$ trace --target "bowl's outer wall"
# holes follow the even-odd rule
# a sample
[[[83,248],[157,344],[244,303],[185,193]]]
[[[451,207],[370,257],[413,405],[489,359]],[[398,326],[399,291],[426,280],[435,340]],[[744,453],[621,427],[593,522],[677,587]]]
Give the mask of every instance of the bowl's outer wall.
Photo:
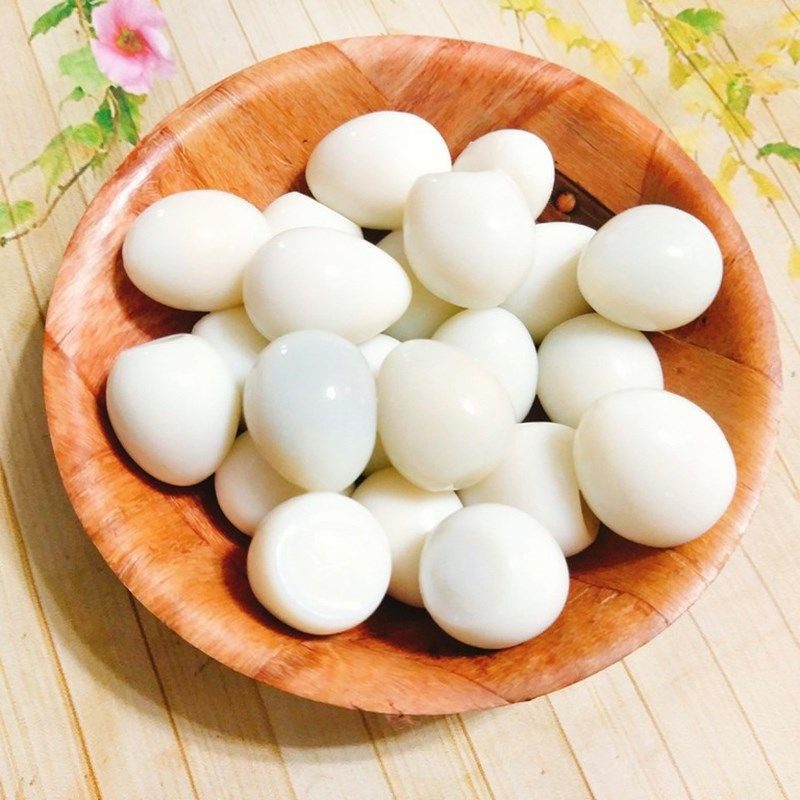
[[[731,212],[695,164],[651,122],[602,88],[556,65],[491,46],[433,38],[404,36],[345,40],[288,53],[250,67],[206,91],[170,115],[135,150],[98,194],[75,231],[58,276],[47,317],[44,362],[46,404],[53,445],[66,489],[87,532],[117,575],[145,606],[192,644],[234,669],[282,689],[320,701],[390,713],[445,713],[500,705],[534,697],[572,683],[620,659],[657,634],[689,606],[715,576],[740,538],[754,509],[776,439],[781,367],[772,312],[757,265]],[[108,426],[103,399],[105,378],[118,351],[133,344],[190,327],[196,316],[162,307],[140,294],[125,277],[119,257],[122,240],[135,215],[162,195],[209,186],[238,193],[261,207],[287,189],[304,189],[303,169],[311,149],[331,128],[359,114],[388,107],[419,113],[439,128],[456,154],[474,137],[502,127],[527,128],[542,136],[553,150],[561,178],[579,197],[573,220],[598,224],[610,215],[639,203],[664,202],[696,214],[714,231],[726,258],[722,290],[712,306],[696,323],[652,338],[663,362],[667,387],[696,401],[717,419],[732,444],[740,476],[735,499],[722,520],[705,537],[673,550],[650,550],[603,531],[596,545],[571,561],[571,591],[564,614],[546,634],[516,648],[488,653],[461,646],[439,631],[423,612],[387,600],[371,620],[344,634],[320,638],[295,633],[262,610],[249,591],[244,568],[246,539],[231,528],[217,510],[210,481],[188,490],[169,489],[144,475],[121,450]]]

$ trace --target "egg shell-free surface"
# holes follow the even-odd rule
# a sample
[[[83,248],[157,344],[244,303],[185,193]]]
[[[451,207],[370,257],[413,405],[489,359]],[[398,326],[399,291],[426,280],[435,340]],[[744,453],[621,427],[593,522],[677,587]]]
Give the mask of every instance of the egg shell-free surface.
[[[598,398],[618,390],[638,387],[663,389],[663,373],[657,353],[644,334],[616,324],[596,314],[586,314],[563,323],[552,330],[540,344],[538,352],[539,364],[538,397],[550,420],[573,427],[577,426],[585,410]]]
[[[411,300],[411,285],[403,268],[385,252],[368,242],[334,230],[308,227],[289,230],[275,236],[258,251],[248,266],[244,280],[244,299],[247,312],[256,327],[270,340],[295,330],[328,330],[358,344],[374,337],[402,316]]]
[[[531,516],[515,508],[493,503],[486,503],[465,508],[449,516],[427,537],[420,561],[420,585],[425,607],[440,627],[456,639],[476,647],[497,649],[513,646],[540,634],[555,621],[565,604],[569,587],[569,575],[565,558],[555,539]]]
[[[509,312],[501,308],[480,310],[465,310],[448,319],[435,332],[433,339],[456,347],[466,353],[488,372],[495,376],[508,393],[517,421],[523,420],[530,410],[535,396],[538,370],[537,352],[530,335],[522,322]]]
[[[376,399],[375,382],[369,367],[357,347],[339,336],[325,331],[298,331],[276,339],[262,352],[246,382],[244,396],[244,410],[247,426],[259,451],[286,480],[309,490],[339,492],[354,481],[363,470],[374,448],[376,432]]]
[[[655,547],[671,547],[685,543],[703,534],[721,517],[730,503],[736,487],[737,471],[733,453],[722,431],[712,417],[700,407],[680,395],[652,389],[629,389],[603,397],[586,412],[577,430],[574,443],[574,460],[579,485],[587,502],[603,523],[620,535],[635,542]]]
[[[463,352],[447,344],[430,340],[411,340],[394,349],[385,360],[377,379],[379,431],[386,452],[393,466],[411,482],[430,491],[445,491],[471,485],[491,471],[504,455],[513,431],[514,413],[508,394],[494,377]]]
[[[569,222],[538,223],[534,228],[535,250],[534,265],[522,283],[501,305],[517,316],[526,326],[537,343],[558,324],[593,310],[580,292],[577,279],[577,266],[581,252],[596,231],[588,226]]]
[[[209,311],[242,305],[242,280],[245,267],[254,253],[271,236],[271,229],[259,209],[242,198],[229,193],[210,189],[200,189],[172,194],[157,201],[143,211],[133,222],[124,240],[122,251],[124,269],[135,286],[150,298],[169,306],[184,310]]]
[[[363,239],[363,233],[360,227],[339,213],[317,201],[313,198],[299,192],[289,192],[274,199],[263,212],[265,218],[269,224],[273,235],[292,229],[304,227],[319,227],[333,229]]]
[[[481,503],[498,503],[512,506],[531,515],[554,537],[566,556],[571,556],[585,549],[595,541],[600,523],[580,497],[573,460],[573,444],[575,431],[568,426],[549,422],[517,424],[509,451],[497,467],[481,481],[460,491],[459,494],[466,507]]]
[[[723,260],[719,246],[707,226],[691,214],[669,206],[652,204],[627,209],[605,223],[584,250],[579,261],[578,278],[581,293],[596,311],[621,325],[644,331],[669,330],[690,322],[702,314],[715,298],[722,282]]]
[[[413,485],[392,467],[375,472],[357,487],[352,497],[370,511],[381,525],[389,541],[392,557],[392,572],[388,592],[393,598],[410,605],[422,607],[423,603],[419,587],[419,561],[426,536],[446,517],[463,507],[460,500],[454,491],[430,492]]]
[[[405,270],[411,283],[412,293],[410,304],[400,319],[387,328],[386,333],[401,341],[419,338],[430,338],[441,323],[459,311],[459,307],[454,305],[431,293],[418,279],[411,268],[405,253],[402,229],[391,232],[379,242],[378,246],[394,258]]]
[[[489,132],[470,143],[454,162],[453,169],[457,171],[482,171],[496,169],[502,170],[512,177],[524,194],[532,217],[537,218],[544,209],[553,191],[555,172],[553,157],[545,141],[532,132],[515,129],[503,129]]]
[[[252,325],[243,306],[209,313],[196,322],[192,329],[192,333],[208,341],[217,351],[231,370],[241,391],[247,376],[260,352],[265,348],[269,341]]]
[[[315,492],[289,499],[272,510],[259,525],[248,550],[247,571],[251,587],[258,600],[274,615],[287,624],[310,634],[332,634],[355,626],[371,615],[384,597],[391,573],[391,558],[388,540],[379,523],[362,505],[347,497],[327,492]]]
[[[232,373],[216,350],[202,338],[189,334],[176,334],[139,345],[120,353],[109,374],[106,389],[106,404],[112,426],[123,447],[138,465],[155,478],[177,486],[189,486],[204,480],[217,469],[233,443],[240,417],[241,397]]]
[[[410,193],[404,219],[404,247],[409,262],[416,276],[429,291],[453,304],[467,308],[489,308],[499,305],[521,284],[534,262],[533,224],[523,193],[506,173],[495,170],[482,172],[454,172],[424,176],[415,183]]]
[[[306,167],[306,181],[315,198],[363,227],[390,230],[401,227],[407,196],[415,180],[423,175],[451,170],[451,159],[448,146],[436,128],[419,116],[399,111],[378,111],[359,116],[344,123],[326,135],[312,151]]]

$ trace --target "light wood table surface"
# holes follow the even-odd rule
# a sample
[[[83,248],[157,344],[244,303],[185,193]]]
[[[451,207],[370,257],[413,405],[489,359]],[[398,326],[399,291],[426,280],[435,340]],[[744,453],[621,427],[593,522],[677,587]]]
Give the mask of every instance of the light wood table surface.
[[[219,665],[180,640],[131,598],[84,536],[58,479],[43,413],[41,367],[43,316],[62,250],[87,202],[123,155],[67,195],[44,228],[0,252],[0,798],[147,800],[292,798],[322,800],[501,798],[763,800],[800,798],[800,284],[786,265],[793,237],[800,237],[800,171],[784,160],[758,162],[787,197],[775,202],[757,196],[753,183],[741,174],[733,183],[734,209],[758,257],[774,304],[784,363],[784,412],[779,447],[759,509],[741,545],[720,576],[688,613],[650,644],[602,673],[550,696],[495,711],[429,719],[388,718],[313,704],[254,683]],[[480,40],[544,56],[597,79],[676,135],[693,128],[701,166],[714,171],[727,140],[712,118],[698,124],[668,86],[663,45],[652,26],[632,26],[623,1],[561,0],[559,14],[643,57],[650,69],[644,76],[627,61],[618,73],[600,70],[581,50],[565,51],[534,14],[523,22],[491,0],[161,0],[177,56],[178,76],[157,86],[144,107],[146,128],[198,90],[259,59],[325,39],[385,33],[423,33]],[[65,88],[55,66],[59,55],[77,44],[70,24],[27,44],[31,22],[51,4],[45,0],[0,0],[0,175],[4,178],[35,155],[74,112],[57,107]],[[789,6],[781,0],[713,2],[726,13],[728,45],[743,56],[768,39]],[[788,92],[751,111],[756,130],[739,146],[750,153],[767,141],[800,139],[800,93]],[[33,178],[22,178],[14,190],[35,186]]]

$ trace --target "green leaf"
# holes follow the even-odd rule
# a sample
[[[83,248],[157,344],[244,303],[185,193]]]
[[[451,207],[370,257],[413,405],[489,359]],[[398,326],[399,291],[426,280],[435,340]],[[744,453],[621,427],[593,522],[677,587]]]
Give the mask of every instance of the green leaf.
[[[675,89],[680,89],[685,83],[692,73],[691,68],[684,63],[682,59],[679,58],[675,49],[670,47],[668,50],[669,74],[669,81],[671,86]]]
[[[101,92],[110,85],[108,79],[100,72],[90,48],[86,46],[62,55],[58,63],[59,69],[62,74],[68,77],[87,94],[93,95]]]
[[[94,121],[103,133],[104,138],[108,138],[114,131],[114,121],[110,104],[108,98],[105,98],[93,116]]]
[[[682,22],[694,28],[705,36],[720,32],[724,15],[717,10],[705,8],[701,9],[686,8],[675,16]]]
[[[45,181],[47,197],[57,184],[60,178],[69,166],[69,162],[66,138],[63,131],[52,138],[42,152],[35,160],[35,164],[41,171]]]
[[[64,0],[52,7],[37,18],[32,27],[31,32],[29,37],[29,41],[38,35],[43,34],[57,26],[71,15],[75,9],[75,0]]]
[[[762,197],[773,200],[783,200],[785,197],[781,189],[765,174],[753,168],[748,168],[748,173],[750,177],[754,182],[757,194]]]
[[[774,154],[788,161],[800,163],[800,148],[799,148],[784,141],[765,144],[758,151],[759,158]]]
[[[112,87],[111,91],[116,101],[118,112],[119,131],[123,139],[134,146],[139,140],[138,131],[141,120],[141,114],[139,107],[145,98],[133,95],[118,87]]]
[[[800,61],[800,40],[794,39],[789,45],[787,49],[788,54],[795,65]]]
[[[63,107],[66,103],[71,102],[76,102],[82,100],[86,95],[85,91],[79,86],[77,86],[59,103],[59,108]]]
[[[35,205],[31,201],[25,200],[21,200],[10,205],[6,203],[0,203],[0,236],[5,234],[19,227],[35,217],[36,211]]]
[[[65,131],[65,135],[72,141],[90,149],[96,149],[102,146],[104,138],[103,133],[99,125],[94,122],[81,123],[83,124],[69,127]]]
[[[740,76],[729,81],[726,86],[726,105],[728,110],[736,114],[745,114],[753,91],[752,87],[745,77]]]

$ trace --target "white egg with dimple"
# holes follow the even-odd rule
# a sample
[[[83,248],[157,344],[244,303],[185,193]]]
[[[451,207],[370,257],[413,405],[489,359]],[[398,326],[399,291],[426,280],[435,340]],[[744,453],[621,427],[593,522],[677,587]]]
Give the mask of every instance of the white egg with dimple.
[[[537,343],[558,324],[592,310],[580,292],[577,279],[577,268],[580,255],[587,244],[594,235],[595,230],[584,225],[568,222],[537,223],[534,230],[536,254],[534,265],[523,282],[507,299],[501,306],[517,316],[526,326]]]
[[[157,479],[178,486],[194,485],[208,477],[219,467],[233,443],[240,417],[241,397],[232,373],[215,349],[202,338],[189,334],[177,334],[135,346],[120,353],[111,368],[106,385],[106,405],[111,424],[124,449],[142,469]]]
[[[402,230],[395,230],[379,241],[378,246],[394,258],[405,270],[411,283],[412,293],[410,304],[402,316],[386,329],[386,333],[401,341],[422,338],[430,338],[441,323],[459,311],[459,307],[452,304],[431,293],[418,279],[411,268],[405,253]]]
[[[509,394],[517,421],[521,421],[528,413],[535,397],[538,369],[536,349],[528,331],[519,319],[509,312],[501,308],[480,310],[465,310],[455,315],[443,323],[433,335],[433,339],[457,347],[470,356],[489,373],[493,374]]]
[[[585,413],[576,432],[573,452],[577,477],[583,496],[602,522],[619,535],[638,543],[655,547],[673,547],[692,540],[709,530],[722,516],[731,502],[736,488],[737,472],[733,452],[722,430],[708,413],[684,397],[669,392],[650,389],[630,389],[602,397]]]
[[[503,129],[490,132],[471,142],[454,162],[453,169],[457,171],[481,171],[495,169],[503,170],[513,178],[524,194],[531,214],[536,219],[547,205],[553,191],[555,176],[555,165],[550,149],[542,139],[531,132],[517,129]]]
[[[447,144],[435,127],[419,116],[402,111],[378,111],[359,116],[342,124],[326,135],[311,152],[306,168],[306,179],[310,190],[316,199],[363,227],[391,230],[402,226],[404,209],[411,186],[421,175],[451,170],[451,158]]]
[[[375,382],[368,365],[356,346],[336,335],[325,331],[297,331],[276,339],[261,354],[246,381],[244,395],[244,410],[247,426],[260,453],[287,481],[312,491],[340,491],[354,481],[363,470],[373,450],[376,434],[376,401]]]
[[[566,560],[556,540],[530,515],[509,506],[487,503],[464,508],[447,517],[427,538],[420,561],[420,587],[425,607],[439,626],[456,639],[472,646],[493,649],[513,646],[540,634],[556,620],[565,605],[569,588],[569,576]]]
[[[666,205],[642,205],[623,211],[603,225],[582,253],[578,269],[578,279],[581,293],[596,311],[618,324],[644,331],[669,330],[691,322],[705,311],[714,299],[720,287],[723,273],[723,260],[720,248],[709,228],[699,219],[681,210]]]
[[[400,318],[408,306],[411,296],[411,285],[403,268],[389,255],[371,243],[334,230],[310,227],[289,230],[275,236],[256,253],[245,272],[244,285],[244,301],[247,312],[257,329],[270,340],[296,330],[328,330],[356,343],[372,338]]]
[[[478,481],[498,464],[510,443],[514,425],[514,411],[507,393],[494,376],[483,369],[470,357],[452,345],[430,340],[412,340],[399,345],[386,357],[377,379],[379,428],[381,440],[392,465],[412,483],[430,491],[441,491],[462,488]]]
[[[371,474],[354,492],[353,499],[360,503],[372,513],[381,525],[388,538],[392,555],[392,572],[388,592],[394,598],[409,605],[423,607],[419,586],[419,561],[426,537],[443,519],[462,508],[462,503],[454,491],[430,492],[413,485],[392,467]]]
[[[559,544],[566,557],[574,555],[590,546],[598,535],[599,522],[580,496],[573,460],[573,444],[575,431],[568,426],[547,422],[517,424],[509,451],[497,467],[481,481],[458,492],[466,506],[482,503],[499,503],[515,507],[529,514],[546,528]]]
[[[597,399],[612,392],[637,387],[661,389],[663,385],[663,375],[659,359],[655,349],[644,334],[616,324],[596,314],[586,314],[560,324],[545,337],[538,349],[539,366],[538,397],[545,411],[551,420],[576,428],[583,413]]]
[[[289,192],[274,199],[263,212],[266,219],[274,235],[287,230],[304,227],[319,227],[333,229],[363,239],[363,233],[360,227],[336,211],[324,205],[313,198],[299,192]]]
[[[211,311],[241,305],[243,272],[251,257],[271,235],[271,229],[260,210],[242,198],[223,191],[204,189],[176,193],[160,199],[146,209],[135,219],[127,233],[122,248],[123,266],[129,278],[137,288],[152,299],[174,308],[198,311]]]
[[[234,374],[239,388],[243,389],[245,379],[260,352],[267,346],[268,342],[252,324],[243,306],[209,313],[196,322],[192,329],[192,333],[208,341],[218,352]]]
[[[391,556],[388,540],[378,521],[360,504],[349,498],[326,492],[315,492],[289,499],[272,510],[259,525],[247,552],[247,572],[250,585],[257,599],[277,618],[303,632],[320,635],[336,633],[358,625],[373,613],[385,595],[391,572]]]
[[[489,308],[501,304],[521,284],[534,262],[534,227],[524,196],[512,178],[501,170],[479,172],[455,172],[427,175],[417,180],[409,195],[403,227],[405,252],[415,275],[429,291],[453,304],[467,308]]]
[[[366,360],[373,374],[376,378],[385,359],[392,350],[400,344],[399,340],[384,334],[378,334],[377,336],[359,345],[359,349]],[[364,474],[368,475],[389,466],[389,460],[378,434],[373,452],[364,470]]]

